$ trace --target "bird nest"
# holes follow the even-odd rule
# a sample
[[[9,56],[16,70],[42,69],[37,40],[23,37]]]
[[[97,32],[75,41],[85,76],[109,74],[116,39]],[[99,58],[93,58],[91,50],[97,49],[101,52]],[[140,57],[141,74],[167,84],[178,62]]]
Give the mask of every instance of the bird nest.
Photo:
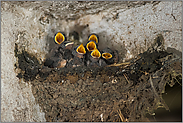
[[[64,68],[50,68],[43,65],[45,64],[40,64],[35,56],[23,50],[19,50],[17,45],[15,45],[15,55],[18,59],[15,65],[16,69],[20,69],[20,72],[16,74],[18,78],[23,80],[32,84],[32,92],[37,102],[45,113],[45,117],[48,122],[60,122],[64,121],[85,122],[89,122],[93,121],[98,122],[123,121],[121,122],[130,121],[148,121],[146,114],[148,113],[152,115],[157,108],[162,107],[169,111],[169,108],[164,101],[161,94],[164,93],[166,84],[173,86],[177,82],[180,84],[182,77],[182,59],[175,54],[167,51],[163,48],[164,41],[162,35],[158,35],[153,44],[148,50],[125,63],[118,63],[100,67],[90,67],[84,66]]]

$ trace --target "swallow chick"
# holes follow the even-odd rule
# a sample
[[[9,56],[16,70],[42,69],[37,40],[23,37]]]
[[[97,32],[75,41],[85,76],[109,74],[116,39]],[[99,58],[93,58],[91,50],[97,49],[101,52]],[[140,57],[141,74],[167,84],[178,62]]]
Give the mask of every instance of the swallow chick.
[[[56,43],[56,44],[60,45],[59,48],[61,47],[63,49],[67,49],[72,50],[74,44],[75,43],[71,41],[67,41],[67,39],[65,35],[63,34],[65,33],[59,32],[57,34],[56,32],[54,39]]]
[[[66,41],[66,37],[65,36],[62,32],[59,32],[55,34],[54,40],[57,45],[53,48],[50,51],[50,52],[47,57],[44,63],[44,65],[49,67],[52,68],[60,68],[65,66],[68,60],[72,58],[72,54],[71,50],[74,44],[74,42]]]
[[[59,52],[62,53],[63,59],[66,59],[64,60],[68,61],[73,58],[73,54],[72,53],[74,42],[66,41],[64,41],[58,49]]]
[[[59,32],[57,33],[56,34],[54,39],[55,41],[59,46],[57,46],[54,48],[58,47],[58,50],[61,54],[62,52],[63,58],[67,61],[68,61],[73,57],[72,53],[73,45],[74,47],[74,42],[70,41],[67,41],[67,39],[65,35],[63,34],[65,33]]]
[[[86,49],[86,60],[87,62],[90,58],[90,56],[91,52],[97,48],[97,45],[95,41],[88,41],[85,47],[86,47],[87,51]]]
[[[48,66],[49,68],[53,68],[57,67],[57,63],[56,62],[61,60],[63,57],[63,51],[59,50],[58,47],[55,47],[51,49],[49,53],[49,55],[48,53],[44,62],[44,66]]]
[[[107,47],[107,49],[106,47],[103,51],[102,49],[102,57],[107,64],[110,65],[108,64],[113,64],[114,62],[114,58],[113,60],[114,56],[114,53],[111,49]]]
[[[88,40],[88,41],[92,41],[91,40],[96,42],[97,45],[99,42],[99,38],[97,34],[93,33],[89,35]]]
[[[71,51],[67,49],[66,50],[60,49],[58,49],[54,48],[56,49],[51,49],[51,50],[46,59],[44,62],[44,66],[48,66],[50,68],[61,68],[66,66],[68,59],[72,59],[71,58],[67,58],[71,56],[69,55],[71,54],[72,55]],[[70,54],[67,52],[68,51],[70,51]],[[65,55],[66,53],[67,55]],[[64,56],[68,56],[66,57]]]
[[[100,51],[97,49],[96,49],[91,52],[88,60],[86,60],[86,65],[92,67],[98,67],[101,65],[99,63],[101,55]]]
[[[83,45],[83,44],[78,45],[80,46],[75,47],[73,51],[72,52],[73,57],[74,56],[72,61],[71,59],[71,62],[69,64],[72,64],[73,67],[80,66],[85,64],[84,61],[85,63],[84,59],[85,60],[86,51],[84,46]],[[68,65],[70,66],[72,65]]]
[[[52,56],[52,57],[46,59],[44,63],[44,66],[48,66],[50,68],[58,68],[65,67],[66,63],[65,64],[66,60],[65,60],[61,57]]]
[[[108,48],[105,48],[102,52],[102,57],[107,64],[109,65],[110,64],[117,63],[119,58],[118,57],[118,52],[119,51],[115,50],[114,51],[107,47]]]

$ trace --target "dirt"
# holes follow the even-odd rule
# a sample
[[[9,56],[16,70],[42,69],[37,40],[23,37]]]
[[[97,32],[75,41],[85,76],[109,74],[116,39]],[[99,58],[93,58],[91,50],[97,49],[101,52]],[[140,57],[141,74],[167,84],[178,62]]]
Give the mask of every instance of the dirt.
[[[164,93],[166,84],[173,85],[178,82],[181,86],[182,76],[182,59],[176,53],[164,51],[164,40],[162,35],[157,35],[153,45],[148,50],[143,53],[138,55],[136,58],[129,60],[129,63],[120,63],[108,66],[94,68],[85,66],[72,68],[50,68],[39,63],[36,57],[32,54],[30,54],[24,50],[20,51],[17,45],[15,45],[15,55],[17,58],[17,62],[15,65],[15,69],[19,69],[21,71],[17,75],[18,78],[23,80],[32,84],[32,92],[37,102],[45,113],[45,117],[48,122],[61,122],[65,121],[74,122],[99,122],[103,121],[107,122],[136,121],[150,121],[146,116],[147,113],[152,115],[157,108],[162,107],[169,111],[169,108],[162,97],[162,93]]]

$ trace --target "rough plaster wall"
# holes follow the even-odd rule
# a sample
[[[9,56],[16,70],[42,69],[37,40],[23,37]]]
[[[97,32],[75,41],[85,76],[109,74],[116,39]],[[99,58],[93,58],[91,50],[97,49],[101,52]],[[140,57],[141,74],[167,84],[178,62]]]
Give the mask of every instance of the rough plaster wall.
[[[30,22],[26,22],[26,19],[23,19],[22,14],[21,12],[19,16],[14,15],[12,12],[4,11],[2,12],[1,21],[1,69],[1,91],[2,95],[1,96],[1,119],[3,122],[22,121],[27,122],[25,121],[33,122],[37,121],[38,122],[45,121],[44,113],[41,112],[38,104],[35,103],[35,99],[33,96],[31,89],[31,85],[28,84],[20,80],[16,77],[16,74],[14,69],[14,65],[16,61],[16,59],[14,55],[14,48],[15,42],[20,42],[18,41],[22,40],[16,37],[21,37],[17,35],[19,31],[26,30],[31,27],[29,26]],[[24,28],[27,23],[27,29]]]
[[[102,49],[106,44],[112,48],[116,48],[122,52],[121,56],[125,59],[131,58],[138,53],[145,51],[152,42],[156,34],[162,33],[165,38],[165,47],[172,47],[182,51],[182,29],[181,25],[182,21],[182,2],[167,2],[153,3],[149,2],[143,6],[144,2],[67,2],[35,2],[2,2],[1,7],[1,69],[1,88],[2,92],[1,99],[1,120],[6,122],[15,121],[30,121],[28,122],[36,121],[38,122],[45,121],[44,114],[40,109],[39,105],[35,103],[35,100],[32,94],[31,85],[20,80],[16,76],[16,72],[14,69],[14,64],[16,61],[14,54],[15,41],[21,49],[25,48],[29,52],[37,55],[41,63],[50,47],[54,45],[52,39],[55,33],[59,30],[64,31],[68,37],[68,35],[71,30],[77,30],[80,34],[81,37],[80,42],[86,42],[87,37],[90,32],[98,33],[100,37],[100,43],[99,45]],[[89,27],[85,27],[88,23]]]

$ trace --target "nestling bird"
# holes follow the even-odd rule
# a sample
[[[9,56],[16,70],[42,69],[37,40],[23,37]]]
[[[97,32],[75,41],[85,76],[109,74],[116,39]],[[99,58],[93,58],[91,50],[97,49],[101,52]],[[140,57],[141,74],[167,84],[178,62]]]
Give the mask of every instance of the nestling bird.
[[[73,61],[72,60],[73,65],[78,66],[86,64],[85,63],[85,59],[86,51],[84,46],[82,45],[84,44],[80,44],[80,45],[74,48],[72,52],[73,56],[74,56]]]
[[[98,62],[101,56],[101,54],[99,50],[97,49],[93,50],[90,54],[89,59],[87,61],[87,66],[99,66],[99,62]]]
[[[107,49],[106,47],[103,51],[102,49],[102,57],[106,63],[106,64],[110,65],[109,64],[117,63],[118,61],[118,54],[117,50],[114,50],[114,51],[107,47]]]
[[[60,63],[63,59],[63,54],[57,49],[53,50],[53,48],[49,54],[48,59],[47,57],[44,63],[44,66],[48,66],[50,68],[57,68],[55,67],[59,66],[59,61]]]
[[[56,32],[54,39],[57,45],[58,43],[59,47],[61,47],[63,49],[67,49],[72,50],[74,43],[75,42],[67,41],[67,39],[64,33],[60,32],[58,32],[57,34]]]
[[[49,54],[48,53],[48,58],[45,60],[44,65],[50,67],[50,68],[54,68],[56,67],[58,68],[65,67],[66,63],[73,57],[72,52],[73,51],[71,51],[74,44],[74,42],[66,41],[66,37],[65,36],[62,32],[59,32],[55,34],[54,39],[55,43],[57,44],[59,45],[57,45],[53,48],[51,50]]]
[[[88,38],[88,41],[84,47],[83,44],[81,44],[79,45],[74,48],[73,49],[74,43],[75,42],[68,41],[64,34],[65,33],[59,32],[55,34],[54,39],[55,43],[57,44],[51,51],[48,56],[50,56],[45,60],[44,65],[49,67],[51,68],[55,68],[55,67],[59,68],[66,67],[75,67],[84,65],[92,67],[103,66],[101,67],[115,63],[117,63],[119,58],[118,57],[118,52],[117,50],[113,50],[107,47],[101,52],[100,51],[98,48],[99,38],[95,33],[90,34]]]
[[[85,46],[87,50],[86,51],[86,61],[89,60],[91,52],[97,48],[97,46],[96,42],[92,40],[93,41],[89,41],[85,44],[87,45]]]
[[[75,42],[67,41],[67,39],[64,33],[60,32],[58,32],[57,34],[56,32],[55,38],[54,36],[55,42],[59,45],[58,48],[59,52],[61,52],[63,56],[63,60],[64,58],[67,62],[72,58],[73,58],[72,52],[74,43]]]

